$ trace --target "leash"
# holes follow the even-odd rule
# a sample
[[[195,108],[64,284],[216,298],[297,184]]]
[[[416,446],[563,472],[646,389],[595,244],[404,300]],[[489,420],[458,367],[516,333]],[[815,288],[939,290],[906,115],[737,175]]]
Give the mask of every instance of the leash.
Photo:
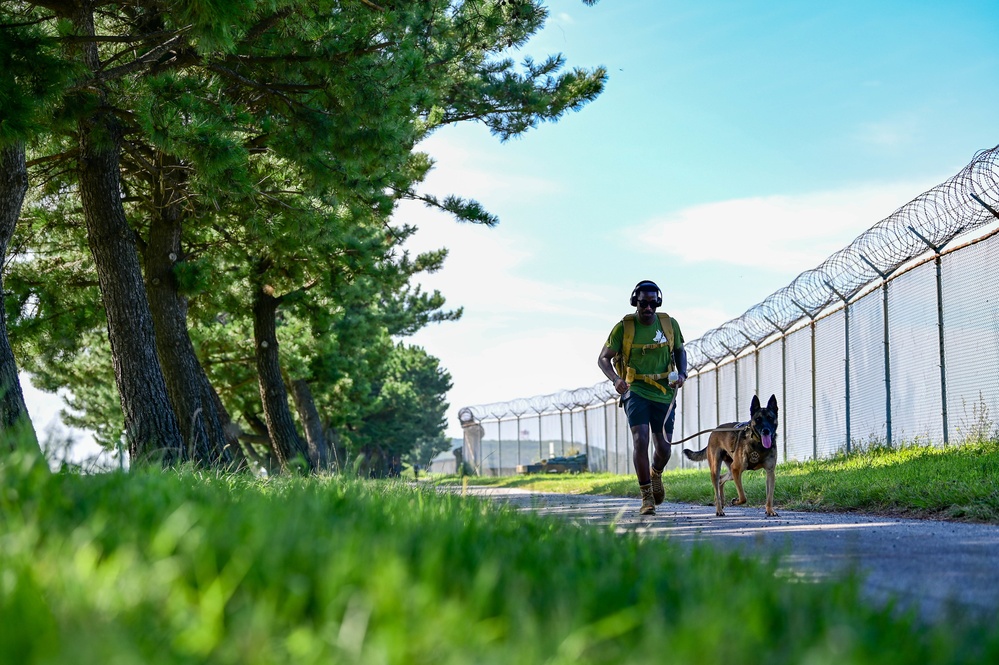
[[[743,432],[749,429],[749,423],[741,427],[733,427],[723,428],[719,427],[706,429],[689,436],[677,441],[670,442],[670,445],[677,445],[695,438],[703,434],[711,432]]]
[[[744,432],[750,428],[750,423],[747,423],[740,427],[723,428],[719,427],[706,429],[696,433],[678,441],[669,442],[671,446],[683,443],[703,434],[716,431],[721,432]],[[665,419],[667,422],[675,407],[677,394],[679,389],[675,389]],[[634,378],[634,368],[628,367],[628,377]],[[623,403],[619,398],[618,407]]]

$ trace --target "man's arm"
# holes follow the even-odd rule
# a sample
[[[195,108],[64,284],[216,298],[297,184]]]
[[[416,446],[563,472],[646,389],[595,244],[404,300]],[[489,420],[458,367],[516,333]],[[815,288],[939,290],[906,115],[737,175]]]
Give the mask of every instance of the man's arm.
[[[623,378],[618,376],[615,371],[611,362],[616,353],[612,348],[603,345],[597,361],[598,366],[602,372],[614,385],[615,390],[620,394],[624,394],[629,389],[629,385]]]
[[[675,366],[679,375],[679,379],[676,385],[677,388],[682,387],[687,377],[687,359],[685,350],[681,345],[681,348],[673,350],[673,357]]]

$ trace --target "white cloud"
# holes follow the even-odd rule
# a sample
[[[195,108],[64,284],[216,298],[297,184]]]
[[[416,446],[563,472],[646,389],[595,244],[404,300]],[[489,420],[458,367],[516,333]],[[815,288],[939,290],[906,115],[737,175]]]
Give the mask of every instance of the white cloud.
[[[419,280],[427,287],[441,289],[451,306],[465,306],[463,320],[429,327],[407,341],[424,346],[453,375],[454,387],[449,396],[448,433],[460,437],[457,414],[459,408],[558,392],[598,384],[602,379],[595,358],[613,323],[624,313],[622,294],[604,285],[577,289],[527,278],[530,265],[553,250],[501,228],[491,229],[459,225],[434,211],[413,211],[421,228],[412,245],[447,246],[451,252],[442,271]],[[697,277],[696,263],[712,261],[759,268],[761,262],[773,265],[775,271],[793,276],[816,265],[938,180],[929,183],[873,185],[795,196],[754,197],[690,207],[625,230],[622,236],[646,238],[642,251],[653,255],[677,257],[692,267],[685,269],[686,279],[667,310],[680,321],[688,341],[742,313],[757,302],[741,302],[726,311],[711,288]],[[599,276],[580,273],[579,282],[598,282]]]
[[[856,137],[861,143],[869,145],[875,148],[894,148],[914,143],[918,134],[919,122],[914,117],[863,123],[856,131]]]
[[[668,254],[689,263],[712,261],[780,271],[793,270],[794,274],[817,266],[831,254],[846,246],[863,231],[939,181],[934,180],[923,183],[897,183],[877,186],[869,185],[801,195],[780,195],[729,200],[694,206],[650,220],[632,229],[630,234],[641,234],[645,250],[657,254]]]
[[[451,373],[455,387],[449,396],[448,431],[452,436],[461,436],[456,414],[461,407],[508,400],[594,384],[602,378],[594,362],[614,317],[599,317],[600,297],[562,285],[547,284],[524,276],[526,263],[540,259],[528,243],[495,229],[459,224],[434,211],[412,211],[413,218],[420,218],[420,230],[408,245],[412,250],[425,250],[446,245],[450,255],[439,273],[421,276],[418,281],[427,289],[440,289],[451,307],[464,306],[462,320],[430,326],[406,341],[423,347],[442,361],[442,365]]]
[[[516,169],[504,160],[503,152],[495,150],[496,138],[486,134],[481,126],[443,128],[418,145],[416,149],[433,156],[435,164],[422,186],[420,191],[441,197],[454,193],[464,197],[485,199],[505,197],[514,191],[518,198],[527,198],[558,193],[562,189],[556,180],[518,174]]]

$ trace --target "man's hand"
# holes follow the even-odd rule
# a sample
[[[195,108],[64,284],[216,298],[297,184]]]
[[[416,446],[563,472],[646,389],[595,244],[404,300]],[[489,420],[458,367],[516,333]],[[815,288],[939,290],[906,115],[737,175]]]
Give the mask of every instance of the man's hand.
[[[614,382],[614,387],[617,393],[622,395],[629,390],[630,386],[624,379],[618,377]]]

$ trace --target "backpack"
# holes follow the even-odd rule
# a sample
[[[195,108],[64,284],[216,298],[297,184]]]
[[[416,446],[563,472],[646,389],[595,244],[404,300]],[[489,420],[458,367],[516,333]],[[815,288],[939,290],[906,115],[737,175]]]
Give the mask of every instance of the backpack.
[[[666,312],[657,312],[659,323],[666,338],[664,342],[634,346],[635,326],[636,313],[630,313],[623,318],[623,336],[621,352],[615,355],[613,363],[616,372],[630,384],[637,380],[646,382],[664,393],[668,393],[667,388],[659,383],[660,379],[665,379],[673,368],[672,350],[674,342],[674,331],[671,317]],[[666,345],[671,351],[665,372],[657,374],[636,374],[634,368],[629,365],[631,354],[634,349],[639,349],[643,353],[648,350],[658,349]]]

